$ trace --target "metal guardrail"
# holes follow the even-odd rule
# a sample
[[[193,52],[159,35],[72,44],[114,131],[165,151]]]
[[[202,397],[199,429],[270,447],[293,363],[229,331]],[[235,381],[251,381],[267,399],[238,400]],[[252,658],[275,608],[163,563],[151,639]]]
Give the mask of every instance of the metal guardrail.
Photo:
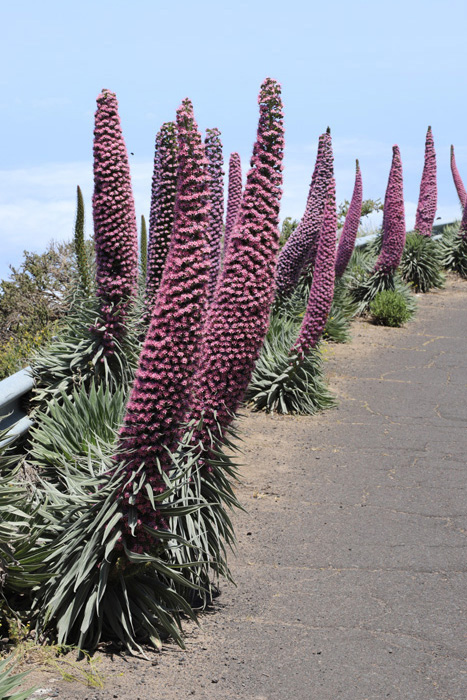
[[[26,433],[32,425],[32,422],[26,414],[23,406],[26,396],[32,389],[34,385],[34,381],[31,373],[31,369],[28,367],[0,381],[0,430],[4,430],[9,429],[7,438],[0,443],[0,445],[4,444],[14,438],[22,435]]]

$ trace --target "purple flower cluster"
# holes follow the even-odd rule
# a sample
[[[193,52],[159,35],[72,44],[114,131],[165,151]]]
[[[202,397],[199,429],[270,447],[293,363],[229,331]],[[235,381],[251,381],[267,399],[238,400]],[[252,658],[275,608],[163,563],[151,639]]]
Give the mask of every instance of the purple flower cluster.
[[[429,125],[426,136],[424,167],[421,182],[415,225],[415,231],[422,235],[431,236],[433,225],[435,218],[437,206],[437,175],[436,156],[431,128]]]
[[[242,175],[240,155],[235,152],[230,155],[229,164],[228,198],[227,203],[226,222],[224,236],[224,257],[225,257],[231,234],[234,228],[240,208],[242,196]]]
[[[329,184],[322,229],[316,258],[312,283],[307,308],[297,340],[291,351],[291,356],[297,355],[298,360],[303,359],[316,345],[320,338],[326,323],[331,306],[334,293],[337,223],[335,184],[335,179],[332,175]]]
[[[163,124],[156,137],[149,224],[148,269],[147,267],[146,298],[149,309],[149,313],[155,301],[167,256],[174,223],[174,216],[177,185],[178,153],[176,126],[174,122],[168,122]]]
[[[402,164],[398,145],[394,145],[392,162],[385,196],[382,228],[383,234],[381,251],[374,268],[374,273],[379,271],[385,274],[392,274],[399,266],[405,242],[406,235],[403,190],[403,181]]]
[[[137,289],[138,263],[138,238],[134,202],[131,185],[128,157],[122,133],[116,95],[104,89],[97,99],[97,110],[95,116],[94,143],[94,180],[93,211],[97,293],[101,300],[101,311],[104,330],[92,329],[96,332],[102,333],[102,341],[107,355],[113,354],[114,340],[122,337],[125,331],[124,326],[129,304]]]
[[[467,200],[466,203],[463,209],[463,214],[461,222],[459,231],[459,235],[465,240],[467,241]]]
[[[454,147],[455,146],[451,145],[451,153],[450,158],[452,175],[453,175],[454,182],[461,205],[463,211],[467,202],[467,193],[460,175],[456,164],[454,151]]]
[[[330,133],[327,132],[320,137],[316,162],[311,182],[305,211],[299,225],[291,235],[281,252],[278,259],[277,270],[277,295],[282,296],[287,296],[294,290],[304,268],[314,264],[322,225],[327,192],[332,172],[332,154]]]
[[[343,275],[351,258],[354,247],[360,221],[362,208],[362,178],[358,160],[356,160],[356,172],[355,183],[352,197],[343,228],[339,241],[336,257],[335,272],[339,278]]]
[[[228,426],[244,395],[268,327],[270,307],[274,293],[274,276],[279,236],[278,223],[282,181],[282,163],[284,144],[283,117],[280,84],[269,78],[263,82],[259,96],[260,114],[257,135],[237,223],[232,233],[222,271],[205,325],[199,363],[194,379],[192,404],[187,418],[199,420],[203,415],[205,430],[199,437],[209,443],[209,430],[217,436],[219,424],[222,431]]]
[[[208,231],[210,264],[209,297],[211,299],[214,293],[220,266],[220,255],[224,213],[223,162],[222,144],[220,138],[220,131],[216,128],[206,130],[205,147],[206,156],[209,164],[211,201],[211,208],[209,214],[209,226]]]
[[[180,422],[184,415],[190,391],[191,380],[197,361],[208,283],[208,263],[207,234],[209,201],[209,174],[203,146],[194,117],[191,102],[186,98],[177,112],[179,159],[178,185],[174,225],[170,247],[146,338],[143,346],[120,437],[122,452],[120,461],[130,474],[144,463],[146,481],[159,493],[164,488],[160,470],[171,468],[167,450],[176,447]],[[152,527],[158,526],[158,517],[151,507],[145,495],[141,493],[134,499],[139,521]],[[138,551],[152,540],[138,529],[136,546]],[[128,513],[130,495],[125,492],[123,496],[124,518]]]

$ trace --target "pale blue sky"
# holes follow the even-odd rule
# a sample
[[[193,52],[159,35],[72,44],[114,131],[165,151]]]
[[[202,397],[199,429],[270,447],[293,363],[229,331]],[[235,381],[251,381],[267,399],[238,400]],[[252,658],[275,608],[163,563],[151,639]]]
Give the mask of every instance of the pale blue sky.
[[[422,168],[426,128],[431,123],[438,157],[438,216],[447,221],[459,216],[460,211],[449,168],[449,146],[454,143],[459,170],[467,185],[467,103],[464,76],[467,65],[467,3],[463,0],[394,0],[382,3],[336,0],[320,3],[298,0],[254,0],[223,4],[210,0],[167,2],[156,0],[103,0],[19,0],[14,6],[3,1],[0,91],[0,277],[7,276],[9,263],[19,264],[23,248],[41,251],[51,239],[70,238],[74,221],[76,184],[80,184],[85,194],[88,235],[92,230],[92,141],[95,98],[104,87],[117,93],[125,139],[129,150],[138,216],[148,214],[155,133],[163,122],[172,119],[183,97],[191,97],[200,130],[216,126],[221,130],[226,164],[231,151],[239,151],[246,170],[257,127],[257,95],[263,78],[270,76],[282,82],[286,132],[286,152],[281,216],[302,216],[319,135],[329,124],[333,137],[338,200],[351,198],[355,158],[360,158],[365,197],[384,197],[393,144],[399,144],[403,162],[407,225],[413,225]]]

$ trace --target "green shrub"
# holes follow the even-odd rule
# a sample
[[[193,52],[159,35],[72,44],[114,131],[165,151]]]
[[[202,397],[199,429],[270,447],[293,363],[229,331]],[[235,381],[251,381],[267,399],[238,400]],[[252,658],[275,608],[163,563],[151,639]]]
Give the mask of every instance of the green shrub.
[[[20,337],[12,337],[0,347],[0,380],[5,378],[27,366],[31,357],[39,348],[50,340],[54,336],[57,331],[57,323],[55,322],[35,332],[28,331],[24,331]]]
[[[401,293],[393,290],[382,290],[376,294],[375,298],[370,304],[370,311],[373,322],[380,325],[395,327],[399,327],[409,320],[413,313],[409,308],[406,300]]]

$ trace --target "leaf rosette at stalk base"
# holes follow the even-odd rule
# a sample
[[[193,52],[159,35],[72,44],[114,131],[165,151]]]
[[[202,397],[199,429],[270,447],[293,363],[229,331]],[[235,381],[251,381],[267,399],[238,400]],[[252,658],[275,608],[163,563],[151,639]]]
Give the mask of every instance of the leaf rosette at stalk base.
[[[416,215],[415,227],[415,231],[424,236],[431,236],[437,208],[437,178],[436,157],[431,126],[429,126],[427,131],[425,147],[425,156],[418,203]]]
[[[96,278],[97,294],[101,301],[102,323],[94,327],[94,332],[101,336],[105,354],[111,355],[114,351],[115,340],[121,340],[125,333],[125,323],[129,306],[137,291],[138,265],[138,242],[136,218],[130,176],[128,157],[121,128],[116,95],[104,89],[97,99],[97,110],[95,116],[94,143],[94,185],[93,204],[94,238],[96,258]]]

